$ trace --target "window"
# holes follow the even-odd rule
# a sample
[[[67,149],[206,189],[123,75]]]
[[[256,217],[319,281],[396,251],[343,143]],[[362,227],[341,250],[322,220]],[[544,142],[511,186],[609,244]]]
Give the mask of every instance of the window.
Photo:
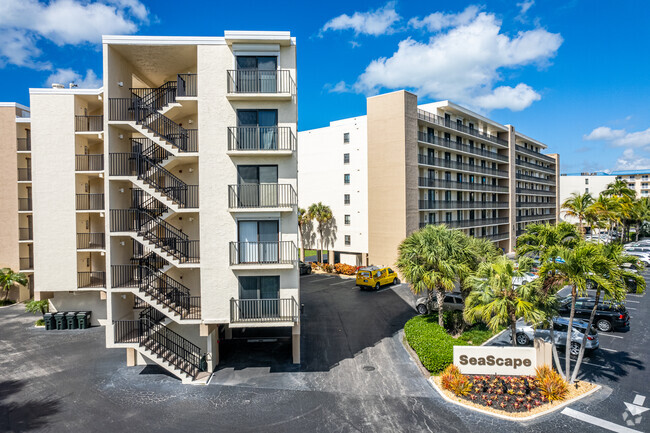
[[[349,235],[345,235],[344,237],[344,241],[346,246],[350,246],[351,244],[351,236]]]
[[[350,225],[350,215],[344,215],[344,221],[345,225]]]
[[[350,194],[344,194],[344,203],[345,205],[349,205],[350,203]]]
[[[647,181],[649,177],[648,175],[643,175],[642,178],[642,180]]]
[[[587,177],[585,180],[585,185],[589,185],[589,180]]]
[[[585,193],[589,193],[589,188],[585,188]]]
[[[628,187],[632,189],[636,188],[635,187],[635,184],[634,183],[630,183],[629,185],[628,183]]]
[[[238,278],[239,282],[239,300],[258,300],[263,299],[265,300],[263,304],[252,302],[248,302],[245,308],[240,308],[238,312],[242,318],[252,318],[277,316],[279,312],[279,297],[280,276],[242,276]]]
[[[343,134],[343,139],[344,143],[349,143],[350,141],[350,134],[347,132]]]
[[[344,174],[344,184],[350,184],[350,174]]]
[[[629,180],[635,180],[635,176],[634,175],[630,175],[629,178]]]
[[[343,157],[344,161],[344,164],[349,164],[350,160],[350,154],[348,153],[346,153],[343,155],[344,159]]]

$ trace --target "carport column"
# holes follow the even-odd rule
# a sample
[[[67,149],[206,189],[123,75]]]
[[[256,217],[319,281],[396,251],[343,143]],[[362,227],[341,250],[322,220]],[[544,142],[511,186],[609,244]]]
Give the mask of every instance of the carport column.
[[[328,250],[328,264],[334,265],[335,261],[334,263],[335,257],[334,250]]]
[[[300,349],[300,324],[298,321],[292,328],[292,350],[293,364],[301,364]]]
[[[537,368],[543,365],[547,365],[552,367],[553,363],[552,356],[552,344],[544,341],[538,338],[534,339],[534,345],[536,352],[536,358]]]
[[[219,343],[217,338],[218,330],[218,326],[214,327],[207,337],[207,351],[209,355],[207,361],[208,367],[208,371],[212,372],[219,362]]]
[[[128,367],[132,367],[137,365],[136,352],[136,350],[132,348],[127,348],[126,351],[126,358],[127,358],[126,362]]]

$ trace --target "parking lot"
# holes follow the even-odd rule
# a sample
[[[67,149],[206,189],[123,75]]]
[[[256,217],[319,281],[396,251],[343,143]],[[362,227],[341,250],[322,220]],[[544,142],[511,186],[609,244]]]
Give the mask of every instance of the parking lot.
[[[289,344],[282,341],[259,343],[237,342],[244,350],[232,350],[218,368],[208,386],[184,386],[176,379],[153,367],[126,367],[124,350],[106,350],[103,327],[84,330],[47,332],[33,327],[34,316],[24,313],[21,305],[0,309],[0,431],[189,431],[372,432],[433,431],[468,432],[472,431],[537,432],[607,431],[575,417],[557,413],[526,423],[499,420],[446,403],[431,387],[402,346],[400,331],[406,321],[415,314],[412,295],[406,285],[384,288],[378,292],[360,292],[351,280],[331,275],[302,276],[302,366],[290,365]],[[570,406],[572,410],[623,426],[627,403],[633,403],[636,393],[645,396],[649,377],[646,369],[648,297],[637,297],[630,332],[601,337],[602,346],[608,349],[586,360],[583,377],[604,384],[604,390]],[[649,431],[647,412],[631,418],[631,431]]]

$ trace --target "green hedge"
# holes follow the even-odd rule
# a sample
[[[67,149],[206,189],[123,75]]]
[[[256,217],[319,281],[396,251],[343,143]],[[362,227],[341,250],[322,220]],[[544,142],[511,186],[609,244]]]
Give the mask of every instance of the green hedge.
[[[437,374],[443,371],[453,360],[453,345],[481,345],[494,334],[483,325],[475,325],[470,327],[456,339],[449,335],[445,329],[439,326],[437,314],[421,316],[415,316],[406,323],[404,329],[407,342],[417,354],[424,367],[433,374]],[[443,320],[446,325],[455,319],[454,312],[444,312]]]

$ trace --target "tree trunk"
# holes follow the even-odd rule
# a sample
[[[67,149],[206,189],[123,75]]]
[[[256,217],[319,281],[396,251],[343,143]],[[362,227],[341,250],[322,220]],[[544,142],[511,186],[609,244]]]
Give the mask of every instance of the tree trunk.
[[[599,301],[601,289],[599,285],[597,288],[595,299],[595,304],[590,315],[590,317],[587,329],[584,334],[578,358],[574,367],[574,370],[569,383],[574,383],[577,377],[581,363],[583,359],[589,332],[591,328],[595,316]]]
[[[321,230],[320,225],[319,223],[319,227],[320,245],[320,263],[324,263],[324,258],[323,243],[323,239],[322,228]]]
[[[510,322],[511,334],[512,346],[515,347],[517,346],[516,335],[516,322],[517,320],[515,316],[514,321],[511,316]]]
[[[565,353],[565,367],[566,377],[569,378],[570,376],[570,366],[571,356],[570,351],[571,345],[572,329],[573,321],[575,313],[575,305],[577,297],[577,293],[576,286],[572,285],[571,303],[571,307],[568,326],[567,333]]]
[[[553,357],[558,371],[562,377],[566,379],[562,369],[561,364],[558,353],[556,343],[555,345],[554,331],[553,326],[554,328],[554,325],[551,321],[551,325],[549,333],[551,341]]]
[[[439,325],[444,328],[443,311],[444,304],[444,300],[446,292],[443,288],[437,288],[437,294],[436,292],[437,297],[438,321]]]
[[[640,224],[637,222],[635,226],[635,241],[637,241],[638,243],[639,238],[640,228]]]
[[[584,237],[583,226],[582,219],[583,218],[579,216],[579,232],[582,237]]]

